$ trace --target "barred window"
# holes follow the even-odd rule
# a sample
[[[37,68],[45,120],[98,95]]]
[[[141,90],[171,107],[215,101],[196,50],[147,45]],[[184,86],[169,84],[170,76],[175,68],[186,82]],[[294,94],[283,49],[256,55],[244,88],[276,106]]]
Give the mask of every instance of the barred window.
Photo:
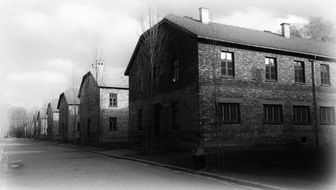
[[[330,74],[329,65],[322,64],[320,65],[321,71],[321,84],[328,84],[329,86],[330,82]]]
[[[295,75],[294,73],[295,81],[296,82],[305,83],[305,75],[304,62],[300,61],[294,61],[294,69]]]
[[[276,59],[274,58],[270,58],[266,57],[265,59],[266,73],[266,80],[271,80],[276,81],[277,79],[277,66]]]
[[[334,107],[320,107],[320,122],[323,124],[335,123],[335,116]]]
[[[240,105],[237,103],[220,103],[219,106],[220,121],[224,123],[240,123]]]
[[[295,123],[310,123],[311,119],[310,121],[310,107],[308,106],[293,106],[293,119]]]
[[[116,131],[117,129],[117,118],[115,117],[110,117],[109,120],[109,130],[112,131]]]
[[[232,76],[233,78],[234,74],[234,62],[233,53],[229,52],[221,52],[221,75],[224,76]]]
[[[110,93],[109,96],[109,106],[112,107],[117,107],[117,94],[115,93]]]
[[[282,109],[282,105],[273,105],[265,104],[264,107],[264,122],[267,123],[281,123],[283,122]]]

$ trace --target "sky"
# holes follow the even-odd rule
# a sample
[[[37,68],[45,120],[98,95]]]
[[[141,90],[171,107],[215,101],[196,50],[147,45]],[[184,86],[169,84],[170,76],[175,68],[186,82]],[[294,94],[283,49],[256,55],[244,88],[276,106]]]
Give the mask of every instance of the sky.
[[[279,32],[281,22],[304,24],[308,22],[309,17],[320,16],[336,23],[336,12],[334,8],[336,4],[334,0],[281,0],[237,0],[233,1],[223,0],[126,0],[119,1],[107,0],[0,0],[0,121],[4,118],[3,114],[9,106],[21,106],[31,110],[37,109],[52,99],[56,98],[65,90],[70,87],[74,78],[80,83],[82,75],[88,71],[98,54],[105,61],[105,66],[117,72],[124,72],[141,32],[139,21],[139,16],[146,16],[149,8],[162,17],[169,14],[198,18],[198,8],[205,7],[210,9],[212,21],[225,24],[267,31]]]

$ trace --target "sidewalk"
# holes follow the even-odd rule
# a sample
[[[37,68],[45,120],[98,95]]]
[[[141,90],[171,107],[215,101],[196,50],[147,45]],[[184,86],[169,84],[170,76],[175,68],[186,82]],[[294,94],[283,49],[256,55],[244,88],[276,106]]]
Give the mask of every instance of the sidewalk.
[[[315,175],[310,172],[315,172],[315,170],[312,171],[306,170],[302,173],[301,168],[296,166],[294,169],[290,168],[289,170],[283,165],[272,164],[267,166],[261,166],[249,160],[241,164],[241,160],[235,158],[231,159],[229,166],[218,167],[210,166],[201,170],[193,170],[192,165],[191,154],[186,152],[182,153],[169,153],[154,155],[150,157],[142,152],[126,149],[118,149],[112,150],[101,148],[75,145],[71,144],[58,144],[58,145],[76,149],[82,151],[91,152],[118,159],[122,159],[140,162],[158,167],[175,170],[177,171],[223,180],[229,182],[260,189],[315,189],[333,189],[328,183],[327,179],[322,180],[317,180]],[[318,172],[316,175],[320,175]],[[296,172],[295,168],[298,169]]]

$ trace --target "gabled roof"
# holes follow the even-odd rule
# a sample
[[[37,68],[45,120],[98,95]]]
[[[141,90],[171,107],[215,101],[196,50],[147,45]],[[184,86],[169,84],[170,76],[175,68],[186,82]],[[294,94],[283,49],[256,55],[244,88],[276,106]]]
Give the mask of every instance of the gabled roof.
[[[173,15],[169,15],[157,24],[167,23],[189,34],[193,37],[200,39],[204,39],[217,41],[252,47],[274,50],[305,55],[317,56],[325,58],[336,59],[336,45],[327,42],[317,41],[299,38],[296,37],[286,38],[278,34],[272,33],[271,32],[255,30],[244,28],[215,23],[203,24],[198,20],[187,17],[181,17]],[[139,47],[139,40],[125,72],[125,76],[129,74],[129,70]]]
[[[108,88],[123,89],[128,90],[128,79],[127,77],[123,75],[122,71],[117,70],[112,68],[106,67],[101,74],[101,77],[99,78],[97,83],[96,75],[92,73],[92,71],[87,72],[83,77],[81,83],[80,88],[78,92],[78,97],[80,97],[81,90],[85,80],[90,76],[92,76],[98,88]]]
[[[52,112],[58,112],[59,111],[57,107],[58,103],[58,99],[55,99],[51,100],[48,104],[48,108],[50,107]],[[48,111],[48,109],[46,110]]]
[[[59,98],[58,100],[57,109],[59,109],[60,103],[62,98],[65,98],[65,102],[66,100],[67,104],[72,105],[79,105],[80,101],[78,97],[77,98],[78,89],[76,88],[71,88],[65,91],[66,92],[61,93]]]

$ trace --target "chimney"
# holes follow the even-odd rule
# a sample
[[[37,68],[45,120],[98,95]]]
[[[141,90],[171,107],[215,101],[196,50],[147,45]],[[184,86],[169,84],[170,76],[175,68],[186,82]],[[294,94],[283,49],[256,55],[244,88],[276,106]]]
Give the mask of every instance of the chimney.
[[[199,8],[200,21],[204,24],[209,24],[210,20],[210,13],[209,9],[205,8],[201,8],[203,7]]]
[[[281,26],[281,35],[286,38],[290,38],[290,24],[288,23],[282,23]]]

